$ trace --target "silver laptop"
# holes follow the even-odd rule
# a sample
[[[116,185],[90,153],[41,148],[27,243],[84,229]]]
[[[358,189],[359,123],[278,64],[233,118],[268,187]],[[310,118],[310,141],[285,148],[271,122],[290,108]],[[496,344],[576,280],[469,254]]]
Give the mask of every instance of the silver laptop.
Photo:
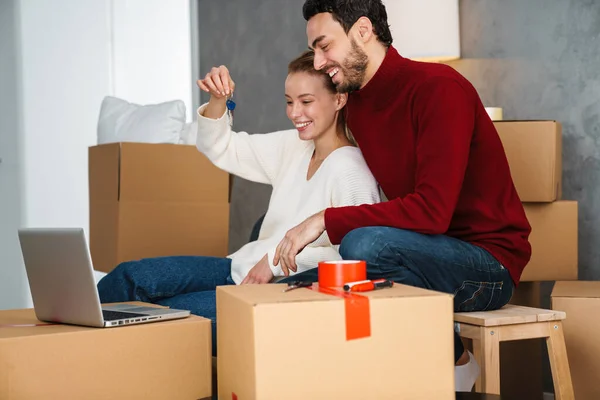
[[[124,303],[108,306],[101,306],[95,281],[91,259],[83,229],[79,228],[28,228],[18,230],[20,243],[28,278],[36,315],[39,320],[44,321],[95,327],[112,327],[133,324],[146,323],[188,317],[190,311],[153,307],[144,307]]]

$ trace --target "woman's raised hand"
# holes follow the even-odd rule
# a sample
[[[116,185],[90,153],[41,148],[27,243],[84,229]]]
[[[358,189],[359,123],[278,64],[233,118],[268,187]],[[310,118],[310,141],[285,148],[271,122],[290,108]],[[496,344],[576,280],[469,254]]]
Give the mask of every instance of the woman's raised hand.
[[[197,81],[197,83],[200,89],[210,94],[217,99],[224,99],[230,96],[233,92],[235,88],[235,84],[231,77],[228,69],[223,65],[212,68],[210,72],[206,74],[205,78]]]

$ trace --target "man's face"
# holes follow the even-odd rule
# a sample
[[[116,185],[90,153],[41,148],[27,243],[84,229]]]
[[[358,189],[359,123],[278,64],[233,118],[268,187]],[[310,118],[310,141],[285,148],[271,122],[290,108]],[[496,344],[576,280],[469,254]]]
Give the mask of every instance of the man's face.
[[[361,88],[363,84],[368,61],[368,57],[353,37],[353,27],[347,35],[339,22],[335,21],[330,13],[319,13],[309,20],[307,26],[308,47],[313,49],[315,54],[314,61],[314,67],[318,70],[324,70],[329,74],[339,93],[351,92]]]

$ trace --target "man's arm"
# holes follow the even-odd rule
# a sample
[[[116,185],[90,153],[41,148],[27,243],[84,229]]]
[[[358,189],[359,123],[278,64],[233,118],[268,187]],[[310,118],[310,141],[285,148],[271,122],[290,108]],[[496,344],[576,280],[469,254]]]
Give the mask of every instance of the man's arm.
[[[414,105],[417,111],[414,121],[418,126],[416,183],[414,192],[404,197],[378,204],[329,208],[309,218],[286,233],[285,237],[278,246],[275,256],[275,265],[282,259],[290,260],[308,244],[315,240],[326,230],[332,244],[339,244],[344,236],[353,229],[368,226],[388,226],[431,234],[446,233],[458,201],[466,169],[474,126],[475,112],[475,105],[463,88],[456,82],[450,78],[439,77],[431,80],[421,87],[415,98]]]
[[[422,86],[415,97],[414,106],[416,111],[417,137],[416,149],[417,161],[415,185],[415,191],[407,196],[382,203],[350,207],[330,208],[325,211],[324,222],[330,239],[333,244],[339,244],[344,236],[353,229],[368,226],[389,226],[429,234],[442,234],[447,231],[456,207],[461,190],[468,161],[475,116],[475,104],[460,84],[450,78],[440,77],[431,80]]]

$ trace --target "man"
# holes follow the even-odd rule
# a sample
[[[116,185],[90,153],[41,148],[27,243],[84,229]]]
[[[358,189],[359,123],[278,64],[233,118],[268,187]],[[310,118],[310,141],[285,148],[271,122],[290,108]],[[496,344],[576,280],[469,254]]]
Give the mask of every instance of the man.
[[[388,278],[401,283],[454,294],[455,311],[480,311],[500,308],[508,302],[531,255],[531,248],[528,239],[531,229],[513,183],[501,141],[475,90],[469,82],[453,69],[445,65],[415,62],[401,57],[393,46],[384,5],[380,0],[307,0],[303,7],[309,47],[315,51],[315,68],[328,73],[340,92],[348,92],[347,115],[348,124],[371,170],[389,201],[379,204],[327,209],[311,217],[288,232],[277,248],[274,260],[286,272],[295,270],[295,257],[302,248],[316,239],[325,231],[333,244],[339,244],[343,259],[362,259],[367,261],[369,278]],[[479,373],[479,369],[471,354],[465,351],[460,338],[455,333],[456,391],[470,391]],[[295,275],[293,279],[317,280],[316,269]]]

